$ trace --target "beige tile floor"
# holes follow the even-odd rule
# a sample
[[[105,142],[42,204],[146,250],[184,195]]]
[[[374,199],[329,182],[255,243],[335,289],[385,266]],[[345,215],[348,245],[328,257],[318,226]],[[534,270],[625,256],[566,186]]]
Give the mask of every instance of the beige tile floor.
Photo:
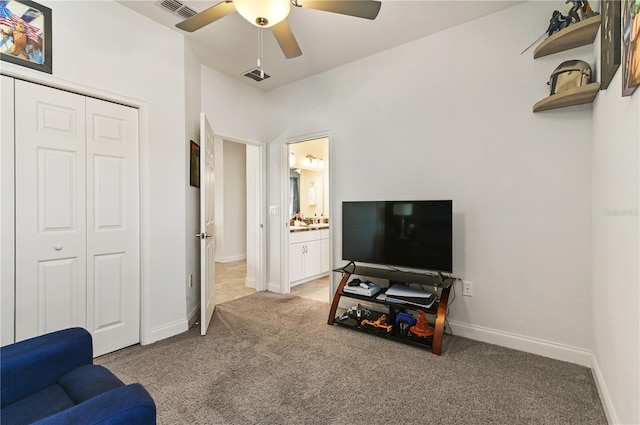
[[[329,284],[329,275],[306,283],[297,285],[291,288],[291,294],[304,298],[310,299],[327,303],[330,303]]]
[[[246,260],[223,263],[215,263],[215,280],[214,303],[219,304],[247,296],[255,293],[255,289],[246,286]]]
[[[246,277],[246,261],[240,261],[225,263],[216,263],[215,270],[216,279],[214,297],[215,304],[219,304],[247,296],[255,293],[255,289],[246,287],[245,283]],[[306,283],[298,285],[291,288],[291,294],[305,298],[328,303],[330,301],[329,296],[329,276],[328,276]]]

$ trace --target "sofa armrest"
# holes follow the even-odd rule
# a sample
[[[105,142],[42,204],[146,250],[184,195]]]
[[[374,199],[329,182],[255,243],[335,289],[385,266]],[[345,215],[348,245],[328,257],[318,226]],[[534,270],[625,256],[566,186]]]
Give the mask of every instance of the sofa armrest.
[[[87,330],[80,328],[71,328],[36,337],[0,348],[0,381],[1,407],[6,406],[55,383],[59,377],[82,365],[93,363],[92,338]]]
[[[66,425],[71,424],[92,425],[96,424],[103,425],[133,424],[140,425],[156,425],[156,407],[154,401],[143,386],[136,383],[114,389],[79,404],[54,415],[48,417],[34,423],[31,425]]]

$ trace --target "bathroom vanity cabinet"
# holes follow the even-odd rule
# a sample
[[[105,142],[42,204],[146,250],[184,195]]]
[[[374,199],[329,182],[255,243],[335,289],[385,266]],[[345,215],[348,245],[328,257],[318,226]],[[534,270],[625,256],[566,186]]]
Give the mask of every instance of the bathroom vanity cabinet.
[[[291,286],[303,283],[329,274],[329,228],[310,228],[296,229],[291,231],[289,239],[290,244],[289,249],[289,281]]]

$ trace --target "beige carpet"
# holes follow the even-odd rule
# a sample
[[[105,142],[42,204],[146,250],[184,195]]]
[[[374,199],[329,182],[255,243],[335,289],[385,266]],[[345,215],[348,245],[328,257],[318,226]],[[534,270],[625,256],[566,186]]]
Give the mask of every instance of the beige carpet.
[[[158,405],[158,424],[510,424],[607,424],[590,370],[579,366],[458,337],[445,336],[443,356],[435,356],[424,350],[326,324],[328,304],[292,296],[257,293],[217,306],[207,337],[201,337],[196,330],[144,347],[135,346],[96,359],[96,363],[105,365],[126,382],[142,382]]]

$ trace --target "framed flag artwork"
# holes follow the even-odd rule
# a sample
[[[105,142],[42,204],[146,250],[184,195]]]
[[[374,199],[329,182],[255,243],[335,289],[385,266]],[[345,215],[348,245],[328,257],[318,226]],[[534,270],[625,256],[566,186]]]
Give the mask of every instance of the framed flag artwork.
[[[33,1],[19,0],[0,0],[0,59],[9,62],[51,74],[52,70],[52,10]]]

